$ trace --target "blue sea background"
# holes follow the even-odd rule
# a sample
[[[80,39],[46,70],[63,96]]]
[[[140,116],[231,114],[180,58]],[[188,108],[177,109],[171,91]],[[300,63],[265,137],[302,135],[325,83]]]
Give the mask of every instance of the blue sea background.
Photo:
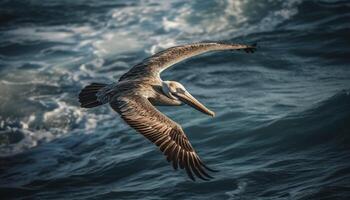
[[[108,0],[96,1],[88,0],[62,1],[46,0],[1,0],[0,6],[0,199],[216,199],[271,200],[350,199],[350,0],[223,0],[203,1]],[[107,106],[90,109],[79,108],[78,95],[81,88],[92,82],[112,83],[131,67],[154,53],[169,47],[204,40],[216,40],[249,44],[258,42],[257,53],[231,52],[209,53],[178,64],[162,74],[163,80],[175,80],[180,82],[199,100],[216,112],[216,118],[211,118],[187,106],[159,108],[168,116],[182,125],[192,144],[207,165],[221,172],[211,173],[213,180],[192,182],[182,170],[174,171],[156,147],[128,126]]]

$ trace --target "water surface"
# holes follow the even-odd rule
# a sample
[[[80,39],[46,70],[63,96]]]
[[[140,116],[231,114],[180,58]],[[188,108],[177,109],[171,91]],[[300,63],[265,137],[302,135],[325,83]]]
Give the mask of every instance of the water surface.
[[[350,195],[350,74],[349,65],[350,5],[349,1],[307,0],[283,0],[168,1],[119,1],[113,0],[95,1],[83,0],[69,1],[7,0],[0,2],[0,192],[4,199],[260,199],[347,199]],[[88,110],[79,108],[77,96],[81,88],[92,82],[112,83],[132,66],[152,54],[171,46],[204,40],[223,40],[231,42],[251,43],[258,42],[259,48],[255,54],[246,54],[242,52],[226,52],[206,54],[181,63],[162,74],[162,79],[180,81],[195,97],[217,113],[216,118],[210,118],[187,106],[160,108],[164,113],[181,124],[200,156],[210,167],[220,170],[210,182],[192,182],[183,171],[174,171],[154,145],[130,128],[107,106]]]

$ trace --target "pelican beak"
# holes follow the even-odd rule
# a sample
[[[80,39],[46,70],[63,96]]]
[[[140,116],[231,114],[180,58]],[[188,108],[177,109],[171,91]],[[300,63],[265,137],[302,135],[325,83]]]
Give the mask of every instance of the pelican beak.
[[[180,93],[179,92],[172,94],[175,96],[180,100],[188,105],[205,114],[209,115],[213,117],[215,116],[215,113],[207,108],[197,100],[189,93],[186,91]]]

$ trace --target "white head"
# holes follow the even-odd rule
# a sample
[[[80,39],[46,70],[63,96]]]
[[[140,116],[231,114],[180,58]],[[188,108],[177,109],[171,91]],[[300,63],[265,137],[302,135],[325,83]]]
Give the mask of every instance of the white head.
[[[162,84],[162,89],[165,95],[170,98],[175,100],[179,100],[187,104],[200,111],[213,117],[215,116],[215,113],[207,108],[197,100],[185,89],[183,85],[178,82],[174,81],[163,81]]]

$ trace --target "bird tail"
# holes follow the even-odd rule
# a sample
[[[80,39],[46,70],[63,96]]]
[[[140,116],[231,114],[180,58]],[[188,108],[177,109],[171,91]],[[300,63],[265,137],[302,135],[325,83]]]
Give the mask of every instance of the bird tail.
[[[91,83],[91,84],[83,88],[79,94],[79,98],[80,106],[84,108],[92,108],[103,104],[107,102],[101,102],[98,97],[97,94],[100,90],[106,86],[107,86],[107,84],[99,83]]]

